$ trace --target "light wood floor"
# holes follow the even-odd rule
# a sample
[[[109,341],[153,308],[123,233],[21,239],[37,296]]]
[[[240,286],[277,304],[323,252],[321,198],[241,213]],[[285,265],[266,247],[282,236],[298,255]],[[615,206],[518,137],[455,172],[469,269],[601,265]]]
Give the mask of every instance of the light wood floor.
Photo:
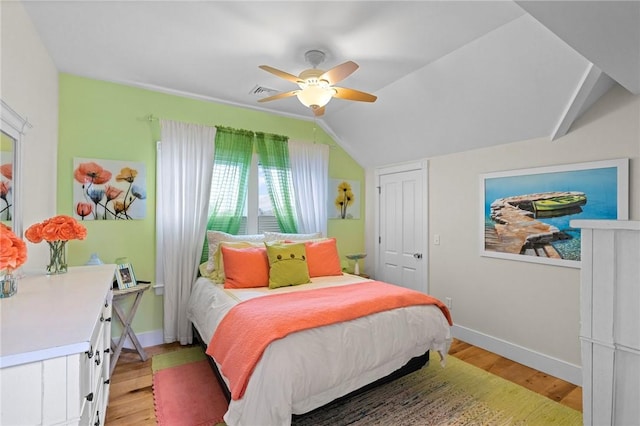
[[[454,339],[450,349],[449,354],[468,363],[483,369],[503,378],[518,384],[530,390],[576,410],[582,411],[582,388],[573,384],[533,369],[502,357],[493,353],[458,340]]]
[[[142,363],[136,351],[123,350],[111,379],[109,404],[105,424],[109,426],[130,425],[156,425],[155,419],[152,386],[151,356],[185,348],[176,343],[145,348],[150,359]],[[531,390],[577,410],[582,411],[582,388],[540,372],[469,344],[454,339],[449,353],[457,358],[518,384]]]

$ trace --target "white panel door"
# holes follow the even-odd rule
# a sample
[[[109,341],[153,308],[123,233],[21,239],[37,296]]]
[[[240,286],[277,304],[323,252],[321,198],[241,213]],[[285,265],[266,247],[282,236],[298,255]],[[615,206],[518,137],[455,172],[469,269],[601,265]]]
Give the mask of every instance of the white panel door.
[[[423,187],[423,175],[421,169],[394,173],[384,174],[379,175],[380,198],[379,209],[379,257],[381,264],[379,271],[381,275],[380,280],[396,284],[419,291],[426,292],[425,269],[425,249],[424,224],[426,219],[423,215],[424,196]]]

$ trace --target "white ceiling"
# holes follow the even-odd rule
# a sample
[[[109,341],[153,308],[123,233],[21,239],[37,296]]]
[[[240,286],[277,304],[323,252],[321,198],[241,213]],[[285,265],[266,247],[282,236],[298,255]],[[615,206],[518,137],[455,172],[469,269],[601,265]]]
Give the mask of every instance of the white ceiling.
[[[256,85],[285,92],[296,88],[293,84],[257,68],[263,63],[295,75],[310,66],[304,61],[304,51],[321,48],[328,56],[320,68],[325,70],[351,59],[361,67],[338,85],[378,95],[376,104],[332,99],[319,123],[363,166],[378,166],[532,138],[558,138],[570,130],[571,123],[614,83],[635,94],[640,94],[640,2],[636,1],[321,1],[22,1],[60,72],[139,86],[312,120],[314,115],[293,97],[261,104],[251,91]]]

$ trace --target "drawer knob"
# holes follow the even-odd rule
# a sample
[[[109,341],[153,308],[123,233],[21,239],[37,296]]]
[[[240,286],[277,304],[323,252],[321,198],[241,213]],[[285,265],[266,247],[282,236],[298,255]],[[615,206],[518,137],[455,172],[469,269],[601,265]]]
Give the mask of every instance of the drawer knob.
[[[87,401],[92,402],[93,400],[94,395],[92,391],[91,393],[89,393],[86,397]]]

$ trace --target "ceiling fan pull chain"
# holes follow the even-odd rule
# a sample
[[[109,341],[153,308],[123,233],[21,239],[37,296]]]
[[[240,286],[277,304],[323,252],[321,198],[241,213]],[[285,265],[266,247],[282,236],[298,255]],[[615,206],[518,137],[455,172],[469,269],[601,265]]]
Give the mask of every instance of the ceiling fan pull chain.
[[[317,118],[314,114],[313,129],[313,143],[316,144],[316,128]]]

